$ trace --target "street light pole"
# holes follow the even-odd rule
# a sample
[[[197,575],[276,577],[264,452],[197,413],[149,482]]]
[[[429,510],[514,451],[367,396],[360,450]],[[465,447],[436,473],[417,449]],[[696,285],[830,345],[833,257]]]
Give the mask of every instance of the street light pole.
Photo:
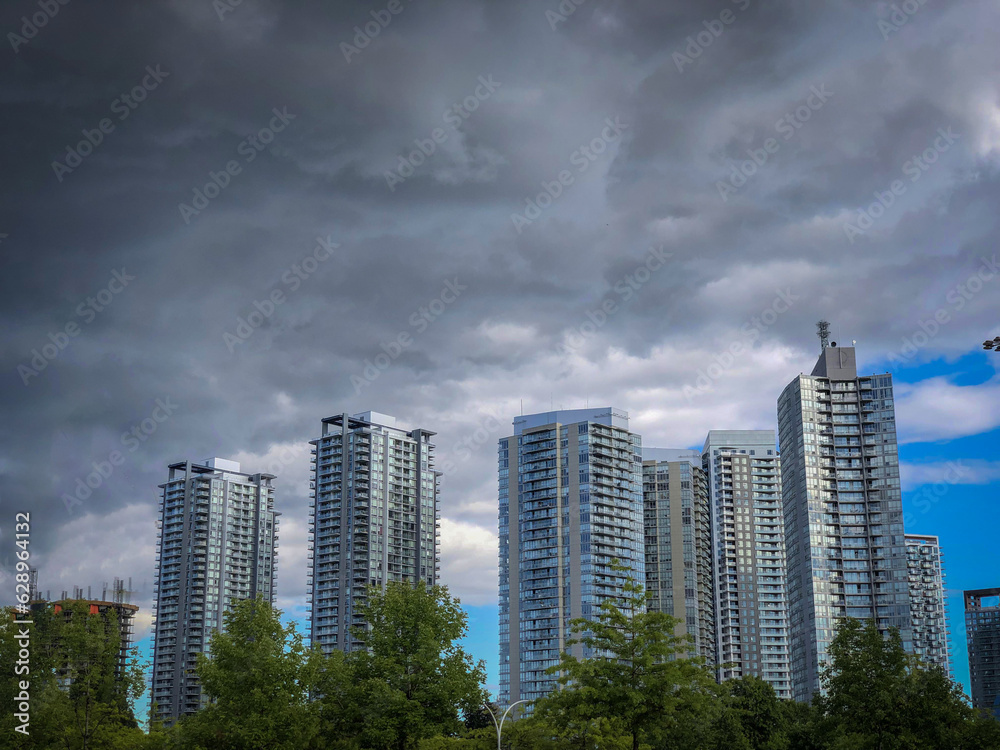
[[[528,702],[528,699],[523,699],[515,702],[508,707],[501,718],[498,723],[496,716],[488,704],[484,704],[485,709],[486,708],[494,722],[497,732],[497,750],[501,750],[501,736],[503,723],[511,709],[518,704]]]

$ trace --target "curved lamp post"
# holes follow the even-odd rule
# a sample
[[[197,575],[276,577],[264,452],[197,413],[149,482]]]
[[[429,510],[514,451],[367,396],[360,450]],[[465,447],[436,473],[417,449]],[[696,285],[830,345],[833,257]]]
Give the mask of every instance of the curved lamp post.
[[[513,707],[521,703],[529,702],[529,699],[524,699],[515,702],[508,707],[501,718],[498,722],[494,713],[488,704],[484,704],[485,709],[486,708],[494,722],[497,732],[497,750],[501,750],[501,736],[503,724],[508,714]]]

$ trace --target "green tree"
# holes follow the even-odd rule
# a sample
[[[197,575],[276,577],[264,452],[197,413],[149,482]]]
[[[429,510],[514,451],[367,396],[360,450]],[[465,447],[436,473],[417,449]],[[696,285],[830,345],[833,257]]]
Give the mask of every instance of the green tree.
[[[515,708],[508,717],[503,726],[502,746],[503,750],[565,750],[567,743],[561,738],[553,734],[551,727],[536,716],[523,717],[514,721],[509,718],[519,709]],[[496,735],[494,730],[489,736],[489,746],[483,750],[491,750],[496,747]]]
[[[495,728],[494,718],[490,715],[492,710],[493,716],[501,717],[503,712],[495,702],[489,701],[488,708],[484,705],[468,713],[464,717],[464,725],[466,730],[489,729]]]
[[[421,740],[419,744],[419,750],[496,750],[496,738],[495,731],[484,728],[464,732],[464,736],[458,737],[437,736]]]
[[[346,720],[338,724],[335,741],[353,736],[361,747],[376,750],[415,750],[421,741],[440,735],[455,736],[463,729],[461,717],[479,710],[487,696],[482,686],[486,679],[484,663],[474,661],[457,642],[467,634],[467,618],[458,600],[451,597],[446,587],[390,581],[384,590],[372,588],[360,613],[368,626],[354,629],[364,648],[350,653],[345,661],[328,672],[322,700],[326,726],[336,726],[330,716],[347,705]],[[328,694],[329,685],[338,689]]]
[[[148,718],[148,732],[142,745],[136,747],[136,750],[180,750],[186,746],[182,743],[181,724],[167,726],[162,719],[156,718],[156,702],[150,702]]]
[[[691,639],[675,633],[679,621],[667,614],[648,611],[643,587],[629,574],[620,598],[603,600],[596,619],[579,618],[570,622],[574,635],[567,645],[583,644],[593,656],[583,660],[566,651],[559,664],[548,671],[558,675],[556,690],[535,703],[537,717],[546,721],[572,745],[581,750],[622,746],[637,750],[644,743],[669,747],[684,741],[690,748],[693,739],[705,732],[704,722],[688,721],[700,712],[711,710],[717,688],[712,674],[700,658],[690,657]],[[628,570],[615,563],[615,571]]]
[[[842,620],[829,650],[831,661],[820,673],[825,693],[815,701],[824,716],[820,723],[820,735],[827,746],[835,750],[972,750],[1000,749],[1000,724],[991,729],[967,703],[961,689],[937,667],[929,667],[906,653],[897,630],[882,635],[874,621]]]
[[[18,696],[29,695],[29,718],[27,728],[13,709],[0,712],[0,735],[15,748],[45,747],[49,740],[56,741],[54,728],[45,721],[42,700],[55,680],[53,661],[55,655],[46,642],[45,636],[51,632],[51,610],[17,614],[19,618],[33,621],[33,625],[22,625],[15,621],[15,609],[5,607],[0,612],[0,663],[3,667],[0,673],[0,700],[5,707],[20,706]],[[27,641],[21,640],[25,632],[28,637]],[[27,683],[22,692],[22,682]],[[26,659],[22,647],[27,653]]]
[[[804,703],[791,700],[781,702],[785,719],[784,724],[789,742],[789,750],[823,750],[818,738],[819,732],[818,728],[823,719],[822,714],[816,703]]]
[[[955,750],[1000,750],[1000,723],[991,713],[984,711],[973,711],[972,717],[966,722],[961,731],[959,743],[955,745]]]
[[[56,617],[53,621],[57,623],[58,675],[65,688],[62,692],[68,700],[62,702],[69,712],[81,748],[94,747],[93,740],[102,737],[113,743],[121,740],[120,734],[133,735],[138,726],[133,713],[134,702],[146,691],[142,665],[138,663],[138,654],[134,651],[124,668],[120,666],[121,634],[117,612],[111,607],[102,614],[91,614],[87,602],[74,602],[69,604],[63,618]]]
[[[753,750],[780,750],[788,746],[786,730],[786,714],[783,703],[771,685],[758,677],[746,676],[727,684],[733,706],[738,713],[741,724]]]
[[[965,702],[962,688],[950,680],[940,668],[935,667],[925,668],[914,660],[900,688],[905,715],[902,724],[901,747],[925,748],[956,747],[967,723],[972,719],[972,711]]]
[[[724,707],[720,728],[730,738],[717,743],[720,748],[742,746],[737,738],[744,738],[747,750],[783,750],[789,746],[786,731],[786,712],[783,704],[770,684],[755,676],[745,676],[724,682]]]
[[[93,614],[87,601],[68,601],[59,603],[59,613],[53,605],[38,607],[31,613],[32,626],[21,626],[11,620],[9,609],[0,627],[0,662],[13,665],[19,650],[16,640],[18,631],[28,629],[30,636],[30,672],[25,675],[4,674],[1,681],[3,694],[20,689],[19,682],[26,678],[29,682],[31,720],[28,737],[16,732],[5,712],[2,729],[11,740],[11,747],[30,748],[58,747],[67,750],[113,750],[138,747],[145,739],[134,717],[134,705],[145,689],[143,670],[136,651],[132,652],[124,667],[120,664],[121,634],[117,614],[113,609]]]
[[[752,746],[741,723],[737,712],[732,710],[724,710],[715,722],[713,730],[712,750],[753,750]]]
[[[821,670],[821,681],[826,692],[819,701],[833,734],[839,735],[836,741],[843,745],[885,750],[903,747],[900,743],[905,709],[902,687],[906,679],[908,661],[898,631],[893,630],[884,637],[873,621],[846,619],[841,621],[829,649],[830,662]]]
[[[320,724],[319,734],[328,747],[349,748],[356,747],[355,736],[362,720],[354,676],[354,664],[343,651],[335,650],[322,662],[316,688],[317,708]]]
[[[225,616],[225,628],[212,634],[209,654],[198,654],[197,674],[210,703],[204,710],[181,721],[179,734],[186,746],[216,750],[299,750],[313,746],[319,731],[318,711],[309,696],[319,680],[323,658],[318,650],[307,650],[294,624],[283,625],[280,612],[259,594],[256,599],[239,601]]]

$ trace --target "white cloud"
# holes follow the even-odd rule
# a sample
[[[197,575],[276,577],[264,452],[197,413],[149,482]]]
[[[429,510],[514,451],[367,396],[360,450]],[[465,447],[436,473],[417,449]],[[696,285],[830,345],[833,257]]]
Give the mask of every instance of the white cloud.
[[[901,443],[912,443],[945,441],[967,436],[980,434],[1000,427],[1000,409],[995,408],[1000,401],[1000,379],[995,378],[988,382],[976,385],[958,386],[945,377],[935,377],[912,384],[896,382],[896,416]]]
[[[467,606],[495,604],[497,600],[498,582],[498,538],[495,532],[479,525],[442,518],[441,525],[441,555],[442,561],[441,582]]]
[[[500,321],[488,320],[482,322],[475,331],[480,336],[486,337],[491,343],[529,345],[533,343],[536,335],[535,327]]]
[[[307,606],[308,538],[308,509],[311,446],[304,440],[271,444],[265,453],[238,452],[232,459],[241,462],[241,470],[250,473],[263,472],[275,474],[275,510],[281,514],[278,521],[278,573],[276,606],[291,615]],[[291,409],[291,402],[285,394],[279,394],[278,399],[287,408]]]
[[[938,483],[972,485],[981,485],[1000,480],[1000,461],[971,460],[960,459],[953,461],[939,461],[919,463],[902,462],[899,470],[903,490],[910,490],[921,486]]]
[[[696,303],[708,309],[722,309],[736,305],[739,309],[752,310],[758,314],[771,306],[775,297],[784,290],[788,290],[790,299],[784,302],[794,308],[796,302],[804,299],[805,290],[811,287],[827,272],[821,266],[802,260],[778,261],[750,266],[740,265],[729,269],[725,275],[705,284],[699,291]]]

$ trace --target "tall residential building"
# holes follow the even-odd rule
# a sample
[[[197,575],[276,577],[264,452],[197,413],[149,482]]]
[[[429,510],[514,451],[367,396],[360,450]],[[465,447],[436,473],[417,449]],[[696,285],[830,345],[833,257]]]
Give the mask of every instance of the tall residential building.
[[[713,430],[708,433],[702,454],[710,492],[712,516],[716,635],[720,681],[752,675],[770,684],[780,698],[791,698],[791,685],[783,505],[781,489],[780,463],[774,430]]]
[[[967,644],[969,660],[972,704],[976,708],[990,710],[1000,720],[1000,588],[964,591]]]
[[[839,618],[874,619],[882,631],[898,627],[905,649],[912,651],[906,556],[904,541],[892,380],[889,374],[858,377],[854,347],[824,347],[812,374],[798,376],[785,388],[778,401],[778,415],[789,598],[792,686],[794,699],[806,701],[819,689],[819,671],[828,658],[828,650]]]
[[[913,651],[924,663],[938,666],[951,676],[948,636],[943,559],[938,537],[906,534],[905,539],[908,569],[910,604],[913,638]]]
[[[555,677],[544,672],[558,662],[571,636],[570,619],[595,617],[604,599],[621,596],[627,575],[610,567],[615,558],[640,582],[646,577],[643,544],[641,438],[629,431],[628,414],[620,409],[610,408],[567,410],[518,417],[514,421],[514,436],[499,439],[499,586],[500,608],[500,704],[543,697],[554,685]],[[588,655],[579,643],[571,651],[580,658]]]
[[[368,586],[385,587],[389,581],[437,584],[439,569],[438,473],[434,468],[433,432],[421,429],[406,430],[397,426],[395,417],[369,411],[351,416],[344,414],[322,420],[322,435],[313,441],[309,544],[310,637],[327,653],[335,649],[349,651],[360,646],[352,627],[366,625],[358,610],[366,602]]]
[[[707,483],[700,452],[691,450],[646,448],[642,452],[646,584],[650,610],[666,613],[678,619],[677,634],[690,634],[693,640],[692,653],[705,658],[709,665],[716,664],[716,638],[714,616],[711,516]]]
[[[224,628],[224,616],[239,600],[253,598],[259,594],[273,604],[275,597],[277,515],[273,507],[273,475],[241,473],[239,463],[214,457],[198,465],[189,461],[170,464],[168,481],[160,486],[162,495],[159,507],[155,618],[151,699],[156,707],[156,717],[170,722],[200,709],[206,701],[195,672],[197,654],[208,651],[211,633]]]

